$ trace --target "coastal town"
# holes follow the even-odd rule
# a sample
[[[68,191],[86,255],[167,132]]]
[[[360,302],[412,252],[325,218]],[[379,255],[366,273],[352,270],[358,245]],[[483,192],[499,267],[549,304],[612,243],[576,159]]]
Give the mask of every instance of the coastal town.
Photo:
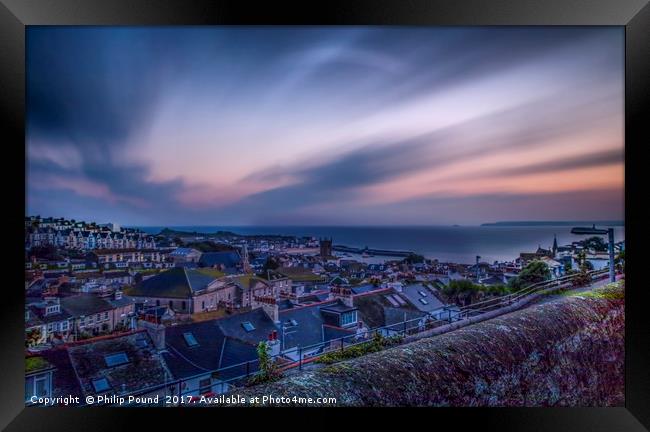
[[[522,252],[510,261],[485,262],[477,255],[475,264],[443,262],[408,251],[394,251],[335,244],[336,239],[277,235],[241,235],[226,231],[207,233],[178,231],[166,228],[155,235],[117,225],[49,217],[31,216],[25,218],[25,401],[28,406],[40,398],[84,397],[101,395],[122,396],[136,394],[190,398],[227,393],[238,386],[247,386],[345,355],[347,347],[363,347],[370,350],[396,343],[403,335],[423,332],[458,319],[463,308],[507,295],[533,284],[605,268],[610,264],[606,241],[596,236],[561,246],[551,237],[548,246]],[[614,244],[617,272],[623,272],[624,242]]]

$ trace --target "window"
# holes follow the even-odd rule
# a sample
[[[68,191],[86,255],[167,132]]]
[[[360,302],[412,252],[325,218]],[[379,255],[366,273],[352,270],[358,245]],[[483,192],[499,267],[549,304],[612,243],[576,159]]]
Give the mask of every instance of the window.
[[[170,310],[173,306],[173,302],[170,300],[168,303]]]
[[[388,296],[384,296],[389,302],[393,307],[399,307],[399,305],[393,297],[393,296],[386,295]]]
[[[356,311],[350,311],[352,312],[347,312],[342,314],[340,319],[341,323],[342,324],[339,325],[344,326],[356,323],[357,319],[357,315]]]
[[[204,310],[205,308],[205,301],[202,301],[201,305],[201,309]]]
[[[160,300],[156,300],[156,306],[160,306]]]
[[[96,321],[98,321],[99,323],[100,319],[100,314],[96,314],[96,318],[95,316]]]
[[[254,325],[250,322],[246,321],[241,324],[243,328],[244,328],[246,332],[250,332],[254,330],[256,330],[255,329]]]
[[[52,305],[46,307],[46,315],[52,314],[60,312],[60,308],[59,305]]]
[[[47,396],[49,393],[49,381],[48,376],[44,375],[34,377],[34,396]]]
[[[68,321],[64,321],[60,323],[60,330],[63,331],[67,331],[69,327],[69,325]]]
[[[181,309],[184,310],[186,309],[186,301],[182,301]]]
[[[129,362],[128,358],[124,352],[114,353],[116,354],[107,355],[104,357],[106,364],[108,367],[112,367],[124,364]]]
[[[193,334],[191,332],[187,332],[183,334],[183,336],[188,347],[192,347],[197,346],[199,345]]]
[[[424,305],[428,305],[428,301],[423,298],[419,298],[418,301]]]
[[[110,389],[110,387],[106,378],[100,378],[102,379],[93,380],[92,383],[93,387],[97,393],[103,392]]]
[[[205,394],[211,392],[211,381],[210,377],[205,379],[201,379],[199,382],[199,390],[200,394],[204,395]]]
[[[104,312],[103,317],[106,321],[108,318],[108,312]]]

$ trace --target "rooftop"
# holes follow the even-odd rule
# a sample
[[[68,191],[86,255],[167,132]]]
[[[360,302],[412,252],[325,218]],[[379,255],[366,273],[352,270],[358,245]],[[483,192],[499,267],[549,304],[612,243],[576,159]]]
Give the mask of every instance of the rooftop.
[[[160,273],[139,283],[128,291],[128,296],[143,297],[186,298],[188,298],[194,293],[206,289],[209,284],[215,280],[215,278],[198,270],[176,267]]]
[[[79,379],[84,394],[94,394],[106,392],[119,393],[134,391],[163,383],[170,379],[169,372],[146,332],[140,331],[126,335],[72,346],[68,348],[72,364]]]

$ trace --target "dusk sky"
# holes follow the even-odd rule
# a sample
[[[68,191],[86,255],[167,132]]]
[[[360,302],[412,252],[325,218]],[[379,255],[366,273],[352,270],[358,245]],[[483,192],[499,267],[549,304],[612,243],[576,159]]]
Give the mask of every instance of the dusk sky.
[[[502,220],[622,220],[624,216],[624,31],[622,27],[435,28],[417,27],[140,27],[29,27],[27,31],[27,213],[130,225],[410,225],[477,224]]]

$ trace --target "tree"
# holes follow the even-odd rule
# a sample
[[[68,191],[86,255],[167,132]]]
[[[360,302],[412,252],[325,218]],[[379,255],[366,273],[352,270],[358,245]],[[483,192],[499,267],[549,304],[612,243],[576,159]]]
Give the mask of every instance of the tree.
[[[252,385],[276,380],[282,376],[282,372],[273,358],[269,354],[269,348],[266,341],[261,341],[257,346],[257,350],[259,365],[259,373],[255,375],[249,380],[249,384]]]
[[[40,258],[48,260],[59,260],[63,259],[59,253],[57,248],[53,245],[47,245],[39,246],[35,246],[31,248],[30,252],[30,256],[33,257]]]
[[[607,243],[603,239],[602,237],[594,236],[583,241],[583,245],[585,248],[592,249],[596,251],[600,251],[602,252],[607,251],[608,247]]]
[[[280,265],[274,258],[270,257],[268,257],[263,267],[263,272],[267,272],[269,270],[276,270]]]
[[[25,338],[25,343],[26,347],[31,347],[37,344],[39,340],[40,340],[42,335],[41,330],[40,328],[33,328],[28,331]]]
[[[624,273],[625,269],[625,252],[624,250],[619,252],[615,259],[615,266],[617,270],[621,273]]]
[[[471,303],[477,296],[480,291],[480,286],[475,284],[470,279],[463,279],[459,280],[453,280],[446,286],[442,290],[442,294],[446,296],[450,300],[458,304],[462,304],[463,305]]]
[[[580,287],[585,286],[591,283],[591,277],[585,267],[582,267],[580,271],[576,274],[572,280],[572,285],[575,287]]]
[[[551,273],[547,265],[543,261],[535,260],[526,265],[517,276],[509,281],[510,289],[515,290],[520,289],[526,286],[546,280],[550,279]]]
[[[422,255],[416,255],[418,254],[410,253],[403,261],[404,263],[411,264],[420,263],[424,263],[425,259]]]

